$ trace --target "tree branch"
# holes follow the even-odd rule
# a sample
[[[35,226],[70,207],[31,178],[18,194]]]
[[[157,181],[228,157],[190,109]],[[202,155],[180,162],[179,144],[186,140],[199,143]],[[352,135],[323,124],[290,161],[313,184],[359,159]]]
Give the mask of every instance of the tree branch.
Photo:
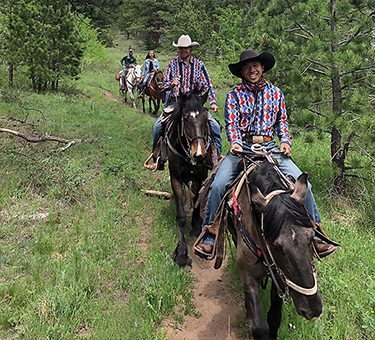
[[[67,144],[67,148],[77,143],[77,141],[73,140],[68,140],[64,138],[53,136],[51,136],[47,134],[41,136],[29,135],[28,135],[24,133],[13,130],[12,130],[5,128],[0,128],[0,132],[9,133],[13,135],[17,136],[31,143],[36,143],[48,141],[55,141],[61,143]]]
[[[319,111],[309,108],[307,108],[308,110],[315,114],[319,116],[324,116],[324,114],[323,114]]]
[[[328,77],[328,74],[323,71],[316,69],[310,67],[308,70],[309,71],[311,71],[318,74],[323,75]]]
[[[330,69],[328,66],[319,61],[314,60],[309,58],[306,59],[311,63],[318,65],[328,70]]]

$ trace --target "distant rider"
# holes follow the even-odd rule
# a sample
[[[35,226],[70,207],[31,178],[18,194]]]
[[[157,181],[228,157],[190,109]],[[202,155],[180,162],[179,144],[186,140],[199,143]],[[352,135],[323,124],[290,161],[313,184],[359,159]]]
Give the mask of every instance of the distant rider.
[[[134,56],[134,50],[131,48],[130,47],[128,55],[124,56],[121,60],[120,62],[122,66],[122,70],[120,72],[121,77],[120,78],[120,86],[122,89],[125,88],[125,84],[124,81],[126,78],[129,68],[134,67],[137,63],[137,61],[135,57]]]

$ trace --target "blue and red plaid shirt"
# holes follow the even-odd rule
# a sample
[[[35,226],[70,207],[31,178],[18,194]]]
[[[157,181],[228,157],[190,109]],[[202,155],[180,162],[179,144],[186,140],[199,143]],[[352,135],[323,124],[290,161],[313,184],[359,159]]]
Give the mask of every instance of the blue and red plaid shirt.
[[[191,91],[195,89],[202,92],[208,92],[209,101],[211,105],[216,104],[216,93],[211,80],[208,74],[205,64],[200,60],[192,56],[190,58],[189,64],[185,64],[182,59],[178,57],[171,60],[166,69],[164,80],[164,83],[167,88],[170,88],[172,82],[177,76],[181,76],[180,85],[173,88],[173,94],[177,97],[181,88],[182,93],[186,93]]]
[[[288,119],[285,104],[285,100],[282,91],[271,83],[267,82],[266,87],[261,91],[257,93],[249,90],[243,82],[239,84],[227,94],[224,112],[224,116],[225,120],[227,137],[231,144],[237,144],[242,146],[242,139],[247,135],[258,135],[272,137],[276,133],[281,143],[286,143],[291,145],[291,139],[288,129]]]

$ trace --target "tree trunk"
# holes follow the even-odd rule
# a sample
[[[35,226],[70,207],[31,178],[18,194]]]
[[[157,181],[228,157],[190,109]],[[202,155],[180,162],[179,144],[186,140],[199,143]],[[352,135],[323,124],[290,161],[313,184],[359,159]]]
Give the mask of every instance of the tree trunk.
[[[333,183],[335,192],[340,195],[343,195],[345,191],[345,156],[342,150],[341,146],[342,142],[342,138],[341,134],[334,124],[331,131],[331,154],[332,162],[338,171]]]
[[[8,66],[8,85],[9,87],[13,87],[14,73],[14,65],[11,63],[9,63]]]
[[[331,132],[331,156],[332,164],[337,171],[337,175],[334,180],[334,191],[340,195],[344,194],[345,188],[345,161],[346,155],[344,155],[342,148],[342,135],[335,125],[333,124]],[[342,96],[340,74],[334,57],[338,50],[338,45],[337,38],[333,38],[331,45],[332,61],[331,73],[332,109],[335,119],[339,118],[342,113]],[[336,0],[331,0],[329,8],[331,14],[330,19],[331,31],[334,37],[337,31],[336,24]]]

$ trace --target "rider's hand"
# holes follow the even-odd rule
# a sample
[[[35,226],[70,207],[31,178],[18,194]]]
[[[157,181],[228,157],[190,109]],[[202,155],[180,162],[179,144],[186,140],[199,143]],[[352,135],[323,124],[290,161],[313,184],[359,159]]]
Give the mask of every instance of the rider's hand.
[[[236,144],[232,144],[230,151],[230,153],[232,153],[234,155],[238,155],[238,154],[243,152],[243,148],[240,145]]]
[[[218,112],[218,106],[216,104],[212,104],[211,107],[212,111],[214,112]]]
[[[281,143],[280,146],[280,151],[281,149],[282,153],[283,151],[285,156],[290,157],[291,155],[291,148],[289,144],[285,143]]]
[[[178,86],[180,83],[180,78],[182,77],[178,76],[175,78],[174,79],[171,84],[172,87]]]

